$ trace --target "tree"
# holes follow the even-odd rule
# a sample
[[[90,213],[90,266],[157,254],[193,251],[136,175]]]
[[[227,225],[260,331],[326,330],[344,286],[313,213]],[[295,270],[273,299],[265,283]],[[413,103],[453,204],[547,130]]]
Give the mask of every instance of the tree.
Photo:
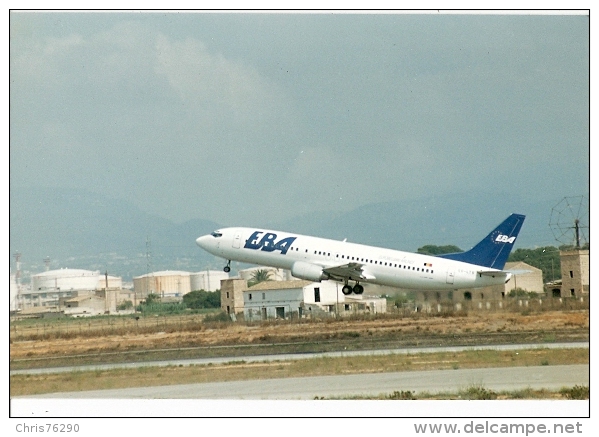
[[[430,245],[426,245],[418,248],[417,252],[421,254],[430,255],[439,255],[446,254],[450,253],[463,252],[460,248],[454,245],[446,245],[442,246]]]
[[[151,305],[155,303],[159,303],[160,301],[160,297],[159,295],[154,293],[149,293],[151,294],[148,294],[145,300],[145,305]]]
[[[271,281],[270,276],[272,275],[272,271],[267,269],[258,269],[254,271],[250,280],[248,280],[248,287],[250,287],[262,282],[269,281]]]
[[[133,302],[130,300],[126,300],[122,302],[117,306],[117,310],[128,310],[133,308]]]
[[[220,291],[213,292],[202,290],[196,290],[183,295],[183,302],[187,308],[194,309],[216,308],[220,308],[221,303],[220,296]]]
[[[533,249],[517,249],[511,253],[508,259],[509,262],[513,262],[522,261],[543,271],[543,282],[545,283],[553,281],[561,278],[561,268],[559,250],[558,248],[551,246],[546,246]]]

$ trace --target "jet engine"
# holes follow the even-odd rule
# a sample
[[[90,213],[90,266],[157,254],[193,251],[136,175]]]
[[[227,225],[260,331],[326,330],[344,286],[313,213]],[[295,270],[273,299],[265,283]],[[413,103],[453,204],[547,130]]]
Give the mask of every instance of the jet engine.
[[[328,279],[328,275],[324,273],[322,267],[314,264],[306,263],[308,262],[297,261],[292,265],[291,270],[292,275],[297,278],[316,282],[320,282],[322,280]]]

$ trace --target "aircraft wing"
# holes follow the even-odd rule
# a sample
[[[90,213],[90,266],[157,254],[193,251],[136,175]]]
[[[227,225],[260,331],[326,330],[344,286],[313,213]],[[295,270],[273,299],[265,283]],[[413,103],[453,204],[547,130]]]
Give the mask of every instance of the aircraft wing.
[[[371,280],[375,279],[375,277],[363,270],[363,265],[359,263],[349,263],[343,265],[324,268],[323,271],[329,275],[334,278],[356,280],[354,281],[363,280]]]

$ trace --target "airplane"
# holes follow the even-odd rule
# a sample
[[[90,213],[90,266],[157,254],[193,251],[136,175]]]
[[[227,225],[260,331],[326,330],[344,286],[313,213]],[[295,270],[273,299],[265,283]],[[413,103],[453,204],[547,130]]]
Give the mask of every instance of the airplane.
[[[344,295],[362,294],[364,290],[363,283],[382,285],[415,290],[450,290],[462,288],[477,288],[506,283],[514,273],[503,269],[526,216],[519,214],[512,214],[471,249],[464,252],[434,256],[400,251],[348,242],[262,229],[235,227],[220,229],[196,239],[197,245],[211,254],[229,260],[223,270],[229,273],[231,260],[289,270],[295,278],[317,282],[331,280],[343,283],[342,291]]]

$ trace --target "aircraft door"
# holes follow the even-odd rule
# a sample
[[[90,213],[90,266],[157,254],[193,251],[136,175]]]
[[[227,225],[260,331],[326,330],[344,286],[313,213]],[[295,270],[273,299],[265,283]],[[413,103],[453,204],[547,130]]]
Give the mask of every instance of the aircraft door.
[[[451,269],[447,271],[446,283],[449,284],[453,284],[454,282],[455,273],[454,270]]]
[[[240,248],[241,236],[241,232],[235,232],[232,244],[233,248],[239,249]]]

